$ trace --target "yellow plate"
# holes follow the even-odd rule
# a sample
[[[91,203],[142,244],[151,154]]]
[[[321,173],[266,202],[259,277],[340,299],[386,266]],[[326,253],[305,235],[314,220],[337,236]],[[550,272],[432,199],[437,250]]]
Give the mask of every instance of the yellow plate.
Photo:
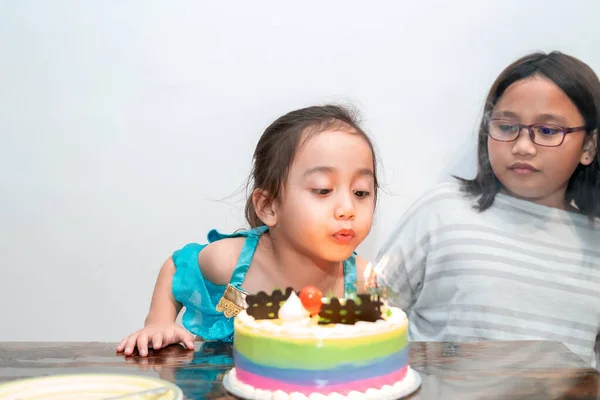
[[[58,375],[24,379],[8,382],[0,385],[0,399],[7,400],[59,400],[77,399],[82,400],[98,400],[161,387],[165,387],[169,389],[166,393],[160,395],[132,396],[130,400],[183,400],[183,394],[180,388],[169,382],[156,378],[134,375],[106,374],[75,374],[73,375]]]

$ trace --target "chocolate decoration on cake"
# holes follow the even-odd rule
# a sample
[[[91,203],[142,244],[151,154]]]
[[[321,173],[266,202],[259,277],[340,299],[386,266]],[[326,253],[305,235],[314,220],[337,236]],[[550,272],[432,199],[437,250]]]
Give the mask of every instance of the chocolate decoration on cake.
[[[351,298],[345,300],[343,305],[337,297],[331,297],[329,301],[322,304],[319,314],[319,324],[346,324],[351,325],[359,321],[372,322],[382,319],[381,310],[382,303],[379,295],[369,294],[358,294]],[[258,320],[273,319],[277,319],[279,310],[292,293],[293,288],[289,287],[283,292],[278,289],[274,291],[269,295],[263,291],[253,295],[246,295],[246,302],[249,306],[246,310],[248,314]]]
[[[269,295],[262,291],[254,295],[246,295],[246,303],[248,304],[247,313],[251,316],[258,320],[269,319],[277,319],[279,309],[288,298],[293,290],[293,288],[289,287],[285,289],[285,293],[278,289],[274,291]]]
[[[319,314],[320,319],[318,324],[335,324],[335,323],[351,325],[359,321],[374,322],[381,319],[381,309],[382,303],[379,296],[366,294],[357,294],[358,302],[352,299],[347,299],[344,305],[341,304],[338,298],[332,297],[329,303],[324,303]]]

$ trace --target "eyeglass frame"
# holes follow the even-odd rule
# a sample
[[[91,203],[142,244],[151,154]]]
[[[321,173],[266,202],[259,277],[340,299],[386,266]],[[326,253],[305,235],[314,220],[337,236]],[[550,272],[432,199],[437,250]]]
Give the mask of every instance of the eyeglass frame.
[[[532,142],[533,143],[539,146],[546,147],[558,147],[562,145],[564,141],[566,135],[572,133],[581,131],[586,130],[586,126],[572,127],[564,127],[559,125],[553,124],[537,123],[528,125],[517,123],[507,119],[499,118],[486,118],[487,122],[488,122],[487,131],[488,136],[494,140],[507,143],[516,141],[520,136],[522,130],[526,129]],[[559,128],[562,132],[562,137],[560,143],[553,145],[548,145],[540,144],[535,141],[535,135],[531,129],[536,126],[549,126]],[[501,140],[493,137],[490,132],[489,123],[493,121],[505,121],[510,123],[510,125],[517,126],[519,130],[514,139],[508,140]]]

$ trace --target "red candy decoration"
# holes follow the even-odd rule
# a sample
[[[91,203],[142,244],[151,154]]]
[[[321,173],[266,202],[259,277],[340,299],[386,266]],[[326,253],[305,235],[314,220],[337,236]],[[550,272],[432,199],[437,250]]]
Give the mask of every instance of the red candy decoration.
[[[319,313],[321,309],[322,305],[321,299],[322,297],[322,292],[318,289],[312,286],[308,286],[303,288],[300,292],[299,297],[304,307],[311,315],[315,315]]]

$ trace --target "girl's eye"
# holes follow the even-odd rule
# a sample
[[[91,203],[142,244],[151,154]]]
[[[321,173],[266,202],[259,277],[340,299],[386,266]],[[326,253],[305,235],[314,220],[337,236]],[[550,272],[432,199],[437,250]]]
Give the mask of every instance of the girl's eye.
[[[362,198],[368,197],[370,194],[370,192],[366,191],[355,191],[354,193],[357,197]]]
[[[323,196],[328,194],[333,190],[329,189],[312,189],[313,193]]]
[[[560,133],[561,129],[551,126],[545,126],[541,125],[536,127],[537,132],[543,135],[548,136],[554,135]]]
[[[499,127],[502,132],[509,133],[513,133],[515,132],[517,128],[515,125],[503,124],[501,125],[499,125]]]

